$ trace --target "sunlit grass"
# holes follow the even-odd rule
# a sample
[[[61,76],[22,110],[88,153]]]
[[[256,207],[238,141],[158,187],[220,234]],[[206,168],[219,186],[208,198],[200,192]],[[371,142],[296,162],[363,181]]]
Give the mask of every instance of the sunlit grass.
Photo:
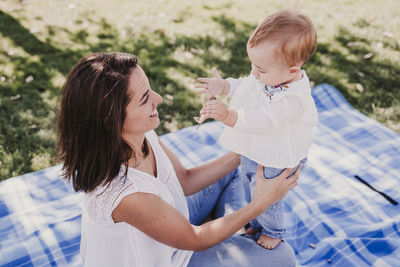
[[[136,54],[150,79],[151,86],[163,96],[164,100],[159,109],[162,122],[157,132],[161,134],[195,124],[193,119],[201,107],[201,98],[194,93],[195,77],[210,75],[211,67],[216,66],[222,75],[235,77],[248,74],[250,67],[245,48],[248,36],[259,21],[267,14],[281,8],[292,8],[307,14],[313,19],[318,31],[318,50],[305,67],[314,84],[329,83],[337,87],[354,107],[400,133],[400,35],[399,0],[375,1],[332,1],[311,1],[224,0],[188,1],[175,0],[129,1],[101,1],[97,0],[77,1],[58,1],[32,0],[27,1],[0,1],[0,180],[54,165],[56,107],[59,91],[70,68],[83,56],[100,51],[120,51]]]

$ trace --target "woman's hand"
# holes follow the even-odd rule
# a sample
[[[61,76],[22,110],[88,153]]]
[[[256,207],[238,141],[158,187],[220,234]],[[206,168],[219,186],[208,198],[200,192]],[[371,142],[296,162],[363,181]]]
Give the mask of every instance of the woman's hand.
[[[256,183],[253,202],[264,211],[267,208],[271,205],[275,203],[279,200],[284,197],[289,190],[297,185],[297,181],[302,167],[302,163],[301,162],[295,173],[289,176],[293,169],[289,168],[285,169],[280,175],[274,178],[270,179],[266,179],[263,174],[263,166],[258,165],[256,176]]]

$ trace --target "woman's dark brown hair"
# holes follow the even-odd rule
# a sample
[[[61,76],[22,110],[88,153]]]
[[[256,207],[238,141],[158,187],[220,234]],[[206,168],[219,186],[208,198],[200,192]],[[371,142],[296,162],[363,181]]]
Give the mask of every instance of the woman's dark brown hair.
[[[80,60],[70,71],[61,92],[59,116],[58,121],[57,152],[58,158],[64,162],[63,169],[63,179],[72,180],[74,190],[88,192],[93,191],[97,186],[111,182],[120,172],[121,165],[127,165],[134,151],[122,137],[123,124],[126,114],[126,108],[129,102],[128,85],[130,75],[137,64],[137,58],[133,55],[122,53],[96,53]]]

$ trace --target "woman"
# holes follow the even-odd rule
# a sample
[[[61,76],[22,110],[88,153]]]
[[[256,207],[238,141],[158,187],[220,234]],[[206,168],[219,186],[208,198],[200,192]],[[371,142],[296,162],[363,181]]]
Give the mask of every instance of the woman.
[[[174,154],[159,139],[154,131],[160,123],[156,107],[163,99],[151,89],[146,75],[138,64],[135,56],[121,53],[98,53],[82,59],[71,69],[61,93],[61,103],[58,127],[58,153],[63,162],[64,178],[72,181],[75,190],[85,192],[82,215],[81,254],[84,266],[239,266],[260,264],[264,266],[294,266],[294,254],[286,243],[281,243],[275,251],[267,252],[255,243],[251,237],[233,234],[286,194],[288,190],[296,185],[299,171],[286,179],[291,170],[286,171],[276,179],[263,179],[262,171],[259,167],[254,200],[240,209],[240,201],[229,203],[217,203],[231,198],[223,194],[240,195],[244,191],[228,192],[233,184],[239,182],[235,169],[239,163],[238,155],[229,153],[209,163],[190,169],[185,169]],[[234,209],[227,215],[197,226],[215,206],[220,216],[224,215],[226,204],[232,204]]]

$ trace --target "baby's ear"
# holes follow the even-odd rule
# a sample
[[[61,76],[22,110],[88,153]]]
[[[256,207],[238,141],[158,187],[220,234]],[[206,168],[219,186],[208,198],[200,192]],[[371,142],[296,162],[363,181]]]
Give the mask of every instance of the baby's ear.
[[[301,70],[300,66],[295,65],[290,67],[289,68],[289,74],[293,75],[297,75]]]

